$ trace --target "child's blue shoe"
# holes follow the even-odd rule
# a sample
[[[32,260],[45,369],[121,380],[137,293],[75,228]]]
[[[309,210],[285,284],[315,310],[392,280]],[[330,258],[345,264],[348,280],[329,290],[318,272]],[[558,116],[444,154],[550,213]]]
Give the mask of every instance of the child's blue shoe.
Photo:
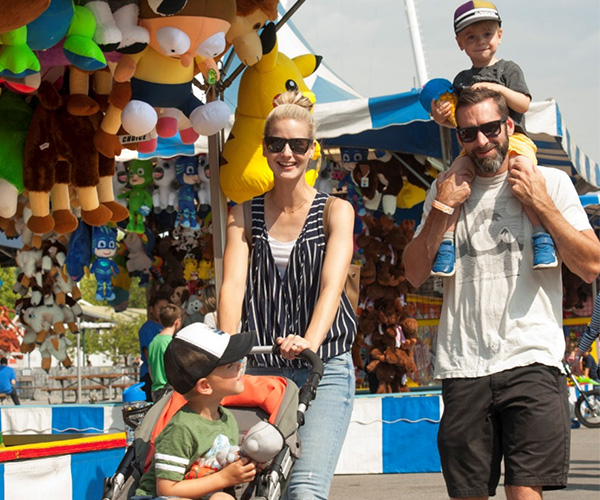
[[[533,235],[533,250],[534,254],[533,259],[533,269],[540,269],[556,267],[558,264],[554,243],[552,237],[547,232],[540,232]]]
[[[443,239],[437,253],[431,272],[431,276],[449,277],[454,275],[455,271],[455,246],[453,240],[447,239]]]

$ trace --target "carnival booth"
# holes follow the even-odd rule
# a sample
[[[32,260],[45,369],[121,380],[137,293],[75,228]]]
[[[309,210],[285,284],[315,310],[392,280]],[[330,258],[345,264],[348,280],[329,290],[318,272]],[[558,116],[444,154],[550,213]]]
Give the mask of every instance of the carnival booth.
[[[121,312],[128,308],[133,276],[148,289],[148,295],[164,291],[194,319],[206,286],[220,283],[225,219],[229,202],[240,203],[269,189],[273,179],[261,153],[262,126],[277,94],[296,87],[314,102],[320,140],[306,178],[320,189],[348,199],[356,208],[354,263],[361,265],[358,338],[353,351],[359,384],[349,431],[336,473],[342,474],[440,471],[435,437],[442,412],[440,392],[432,377],[432,354],[441,303],[441,284],[434,280],[417,295],[404,278],[400,257],[419,220],[426,190],[444,165],[443,157],[458,153],[452,137],[443,152],[439,129],[419,103],[420,89],[390,96],[363,98],[328,69],[299,36],[283,8],[233,0],[208,3],[157,1],[124,2],[123,10],[114,9],[111,2],[28,0],[35,14],[28,19],[8,9],[10,2],[0,2],[0,229],[17,253],[7,252],[19,269],[14,307],[23,330],[19,353],[40,352],[42,370],[72,371],[70,336],[81,330],[80,280],[87,274],[96,277],[95,299]],[[0,425],[5,447],[0,449],[0,498],[16,498],[22,490],[49,498],[100,498],[103,477],[112,475],[126,448],[121,403],[101,402],[94,404],[1,407]],[[527,119],[541,154],[540,163],[566,169],[571,176],[597,186],[599,168],[576,148],[553,101],[533,104]],[[236,80],[236,61],[242,61],[242,76]],[[192,20],[211,20],[202,30]],[[157,36],[158,26],[171,28]]]

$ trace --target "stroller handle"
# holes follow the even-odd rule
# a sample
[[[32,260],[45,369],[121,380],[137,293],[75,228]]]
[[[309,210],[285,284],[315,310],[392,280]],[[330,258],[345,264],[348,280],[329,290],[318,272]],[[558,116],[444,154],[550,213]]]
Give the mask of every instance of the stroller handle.
[[[298,355],[298,358],[302,359],[310,364],[312,368],[312,373],[313,373],[319,376],[319,380],[322,378],[324,369],[323,362],[318,355],[309,349],[306,349]],[[251,349],[250,354],[279,354],[280,350],[279,345],[274,345],[272,346],[256,346]]]
[[[300,390],[299,395],[299,405],[297,413],[297,418],[298,426],[304,425],[304,415],[306,410],[310,405],[316,396],[317,388],[323,376],[324,370],[323,362],[319,356],[309,349],[306,349],[298,355],[298,358],[303,359],[311,365],[311,372],[307,380]],[[252,349],[250,354],[279,354],[280,350],[279,344],[271,346],[257,346]]]

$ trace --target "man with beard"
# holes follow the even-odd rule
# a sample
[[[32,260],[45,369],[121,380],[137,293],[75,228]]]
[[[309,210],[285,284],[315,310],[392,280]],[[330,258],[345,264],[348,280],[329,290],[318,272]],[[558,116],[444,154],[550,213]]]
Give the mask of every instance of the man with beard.
[[[457,253],[455,276],[444,278],[444,299],[438,332],[435,362],[435,377],[442,380],[444,411],[438,435],[438,446],[449,495],[453,498],[486,499],[495,493],[504,459],[506,497],[512,500],[542,499],[542,489],[558,489],[566,487],[569,458],[569,416],[566,385],[561,363],[565,347],[562,325],[562,287],[560,266],[540,273],[531,269],[531,224],[522,208],[525,204],[534,210],[555,241],[561,260],[569,269],[587,282],[592,282],[600,271],[600,246],[568,176],[560,170],[541,167],[526,172],[517,167],[508,168],[507,145],[514,128],[503,96],[489,89],[464,89],[456,106],[457,138],[475,165],[474,172],[460,169],[438,176],[428,194],[421,223],[403,256],[407,280],[419,287],[429,276],[437,251],[454,211],[460,207],[455,237]]]

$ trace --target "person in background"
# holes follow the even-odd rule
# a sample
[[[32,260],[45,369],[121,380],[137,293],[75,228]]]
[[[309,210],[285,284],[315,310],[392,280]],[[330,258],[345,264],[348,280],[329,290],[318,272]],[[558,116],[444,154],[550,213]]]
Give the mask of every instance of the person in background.
[[[146,401],[152,402],[152,381],[149,373],[148,364],[148,348],[154,337],[160,333],[163,328],[159,322],[159,312],[161,308],[169,303],[169,298],[166,294],[158,293],[151,297],[148,306],[148,319],[140,328],[138,335],[141,359],[142,363],[140,367],[140,382],[144,382],[143,389],[146,395]]]
[[[211,327],[216,328],[217,324],[217,304],[216,289],[214,284],[210,284],[203,288],[201,297],[203,301],[203,306],[201,310],[202,314],[204,314],[204,318],[203,322]]]
[[[313,103],[299,92],[291,91],[280,94],[265,122],[263,144],[263,153],[274,176],[273,189],[247,203],[232,207],[228,218],[223,270],[223,282],[219,297],[218,322],[221,329],[234,335],[242,317],[244,331],[256,330],[258,346],[280,345],[281,355],[250,355],[248,372],[253,375],[275,375],[289,377],[300,387],[311,373],[308,364],[296,358],[305,348],[317,353],[324,363],[324,374],[304,425],[299,430],[303,453],[295,465],[285,497],[294,500],[327,499],[331,482],[351,417],[355,388],[355,374],[350,352],[356,333],[356,318],[349,300],[343,290],[353,251],[354,212],[349,202],[333,197],[328,214],[328,236],[324,234],[323,215],[329,194],[318,191],[307,183],[305,173],[316,146],[315,122],[310,112]]]
[[[197,322],[180,329],[174,337],[164,353],[164,364],[168,383],[188,401],[170,420],[155,440],[155,452],[148,470],[143,476],[132,500],[139,500],[171,498],[226,500],[234,500],[233,496],[220,490],[251,481],[256,473],[256,465],[244,457],[224,466],[220,465],[217,459],[218,453],[238,444],[239,432],[237,423],[232,413],[220,404],[225,396],[240,394],[244,388],[244,359],[254,344],[254,332],[247,332],[232,336]]]
[[[591,353],[592,345],[599,336],[600,332],[600,293],[595,298],[592,315],[590,322],[580,339],[578,347],[573,356],[568,360],[570,364],[572,372],[576,375],[580,375],[586,376],[600,382],[600,371],[596,362]],[[596,371],[592,370],[596,364]]]
[[[6,357],[2,357],[0,360],[0,393],[8,395],[12,398],[13,403],[16,405],[20,405],[20,401],[18,395],[16,387],[16,374],[13,368],[8,366],[8,361]]]
[[[487,88],[463,89],[456,104],[457,138],[475,166],[475,173],[465,168],[441,173],[431,186],[424,204],[422,220],[403,256],[406,278],[417,288],[428,279],[439,246],[450,221],[450,214],[436,207],[435,200],[461,212],[455,235],[457,254],[455,275],[444,279],[442,308],[437,339],[434,377],[442,380],[443,414],[438,433],[438,445],[445,482],[450,497],[484,500],[495,495],[504,461],[504,481],[507,498],[513,500],[540,500],[543,491],[566,488],[570,450],[570,427],[566,380],[563,370],[565,339],[562,327],[563,292],[560,266],[540,272],[531,269],[532,248],[529,243],[533,228],[522,206],[527,205],[534,209],[556,243],[559,256],[568,269],[588,283],[596,279],[600,271],[600,245],[569,177],[558,169],[537,166],[532,169],[509,167],[508,143],[515,126],[503,95]]]
[[[173,335],[181,328],[182,316],[182,309],[173,304],[167,304],[160,309],[159,314],[159,320],[163,329],[150,343],[148,351],[148,363],[149,371],[152,381],[152,399],[155,403],[171,388],[168,384],[165,372],[163,355],[172,339]]]

